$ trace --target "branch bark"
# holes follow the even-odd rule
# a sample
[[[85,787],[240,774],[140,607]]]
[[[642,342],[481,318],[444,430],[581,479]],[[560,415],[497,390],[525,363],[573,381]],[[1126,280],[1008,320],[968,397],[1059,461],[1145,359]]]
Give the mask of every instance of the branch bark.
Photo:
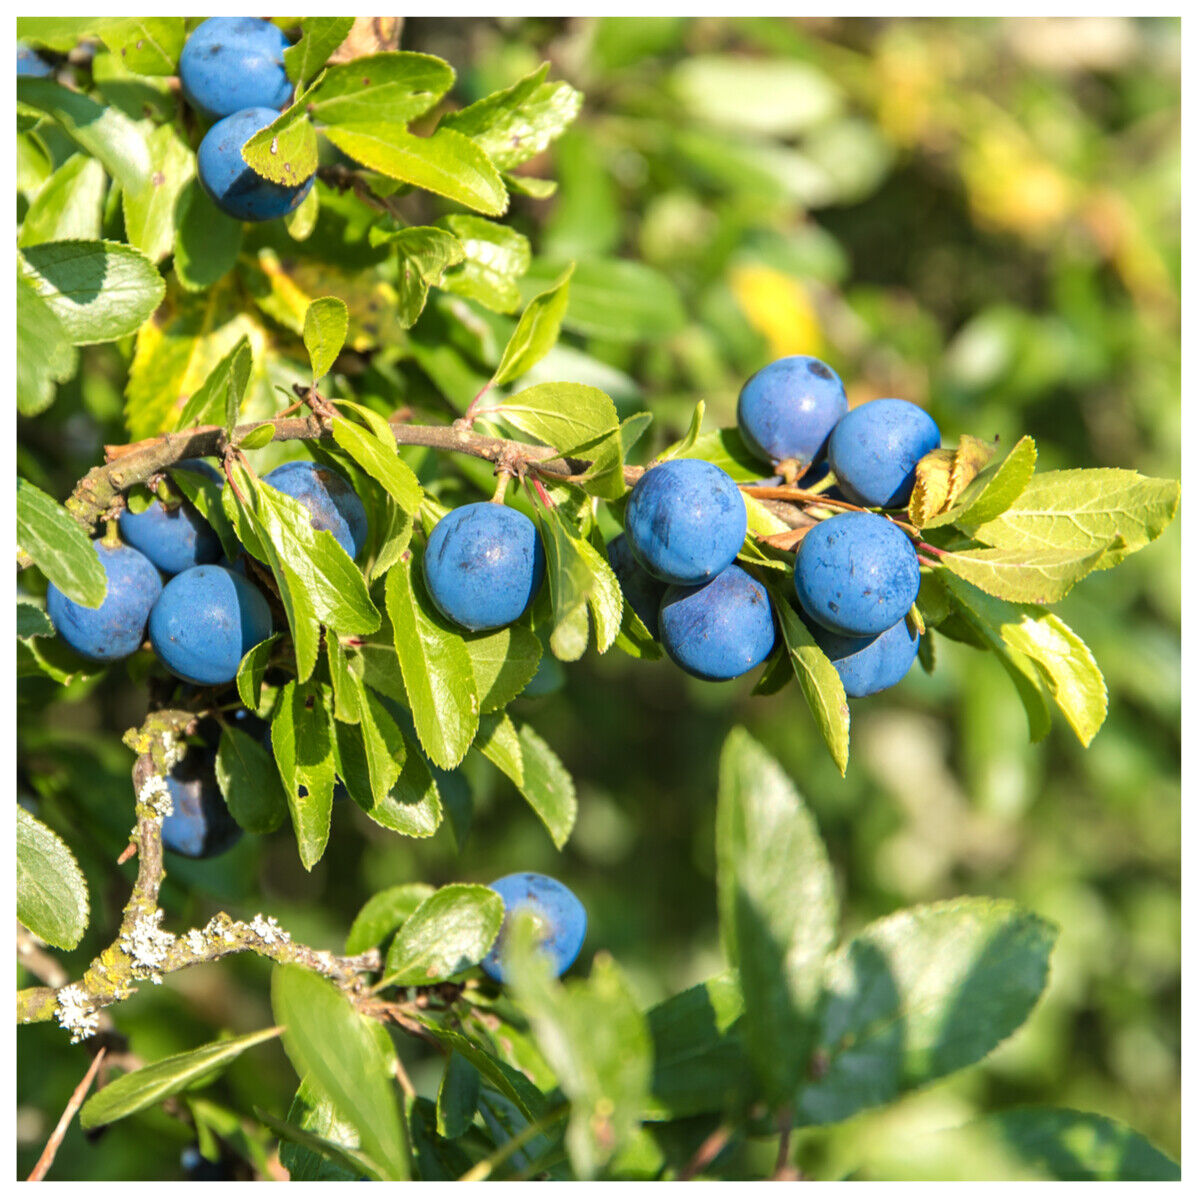
[[[338,956],[294,941],[274,918],[260,914],[247,923],[220,911],[202,928],[192,928],[178,937],[162,927],[163,914],[157,902],[164,877],[162,827],[164,817],[165,775],[182,752],[182,740],[195,715],[182,710],[164,710],[151,713],[142,727],[125,738],[139,756],[133,768],[136,820],[134,835],[138,859],[138,873],[114,941],[97,955],[79,980],[23,989],[17,993],[17,1022],[32,1023],[56,1019],[78,1042],[96,1034],[104,1021],[105,1008],[133,994],[142,983],[161,983],[163,976],[199,963],[216,961],[236,953],[251,952],[276,962],[299,964],[330,979],[355,999],[369,997],[363,974],[380,970],[381,962],[376,949],[357,956]]]

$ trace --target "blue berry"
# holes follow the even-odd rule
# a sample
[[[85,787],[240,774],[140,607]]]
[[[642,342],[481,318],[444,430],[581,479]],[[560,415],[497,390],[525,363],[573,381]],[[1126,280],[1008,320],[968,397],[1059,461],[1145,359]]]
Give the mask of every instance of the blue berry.
[[[308,460],[298,460],[277,467],[264,477],[264,482],[296,500],[309,512],[313,529],[329,531],[352,559],[357,558],[366,543],[368,531],[366,510],[360,498],[343,476],[331,469]]]
[[[776,360],[756,372],[744,385],[738,397],[737,418],[743,441],[754,454],[772,464],[789,459],[811,464],[821,453],[834,426],[847,413],[847,399],[842,381],[832,369],[818,359],[802,355],[793,355]]]
[[[940,445],[941,437],[938,426],[924,410],[905,400],[887,398],[869,402],[850,411],[836,425],[829,439],[828,458],[842,491],[850,501],[864,506],[889,508],[907,505],[915,480],[915,468],[919,459]]]
[[[148,617],[162,590],[162,580],[154,564],[139,551],[122,543],[110,548],[97,540],[95,546],[107,578],[107,591],[99,608],[88,608],[68,598],[52,583],[47,589],[47,611],[58,634],[76,652],[93,661],[115,661],[131,655],[143,642]]]
[[[17,77],[26,77],[45,78],[54,75],[54,67],[32,48],[22,43],[17,43]]]
[[[574,962],[583,944],[587,926],[587,913],[575,894],[555,879],[542,874],[528,872],[508,875],[491,883],[490,888],[500,894],[505,906],[505,921],[495,943],[480,965],[492,979],[502,983],[506,981],[504,962],[504,942],[507,923],[513,914],[521,911],[530,912],[539,924],[539,937],[542,950],[550,957],[556,977],[562,975]]]
[[[162,835],[164,847],[182,856],[194,859],[214,857],[231,848],[241,837],[242,831],[229,812],[219,787],[215,772],[214,751],[193,747],[166,777],[167,788],[171,798],[173,811],[163,822]]]
[[[169,575],[177,574],[191,567],[217,561],[222,554],[220,542],[212,528],[191,503],[186,500],[168,510],[157,497],[140,514],[124,509],[119,516],[120,533],[126,542],[143,553],[161,570]],[[206,475],[219,484],[222,478],[211,466],[201,460],[189,459],[177,464],[182,468]]]
[[[694,585],[710,581],[733,562],[744,543],[747,527],[747,514],[744,500],[731,477],[715,465],[698,459],[674,459],[651,468],[635,483],[626,510],[625,529],[633,554],[644,569],[664,583]]]
[[[471,631],[495,629],[515,622],[524,612],[542,584],[545,568],[544,549],[533,523],[523,513],[499,504],[479,502],[458,507],[440,520],[430,536],[423,558],[424,578],[431,598],[446,618]]]
[[[256,107],[243,109],[223,118],[210,128],[201,142],[197,154],[197,164],[200,183],[219,209],[236,220],[261,222],[285,216],[297,208],[311,189],[315,175],[291,184],[278,184],[258,175],[242,158],[241,149],[251,137],[272,122],[279,114],[268,108]]]
[[[183,93],[192,107],[210,119],[225,117],[244,109],[261,108],[273,110],[272,119],[287,103],[293,90],[284,66],[283,53],[290,45],[281,30],[266,20],[250,17],[215,17],[204,21],[188,37],[179,59],[179,75]]]
[[[851,638],[831,632],[813,622],[809,626],[816,642],[837,670],[847,696],[853,698],[865,697],[887,689],[900,681],[908,671],[916,656],[920,639],[904,617],[874,638]]]
[[[830,631],[853,637],[874,637],[905,617],[916,598],[920,582],[919,560],[910,539],[895,523],[875,513],[844,513],[822,521],[808,532],[801,543],[794,567],[795,590],[806,615]]]
[[[662,601],[659,622],[661,641],[669,657],[686,672],[704,680],[721,681],[736,678],[764,662],[777,642],[774,618],[766,588],[741,568],[733,564],[708,583],[689,587],[671,586]]]
[[[166,586],[150,614],[149,629],[151,643],[160,660],[178,677],[201,686],[232,682],[244,654],[271,634],[273,620],[266,600],[257,587],[242,576],[216,565],[201,565],[175,576]]]
[[[654,638],[658,637],[658,610],[667,585],[652,576],[642,568],[634,556],[626,534],[619,534],[607,544],[607,557],[626,600]]]

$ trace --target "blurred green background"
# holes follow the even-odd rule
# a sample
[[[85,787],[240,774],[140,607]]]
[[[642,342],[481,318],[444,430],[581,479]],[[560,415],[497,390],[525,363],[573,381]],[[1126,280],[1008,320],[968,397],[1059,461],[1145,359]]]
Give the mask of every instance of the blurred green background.
[[[1118,466],[1169,477],[1180,474],[1180,22],[1105,18],[991,20],[576,19],[407,20],[401,46],[442,55],[459,69],[458,103],[508,84],[544,60],[587,95],[581,121],[533,168],[561,181],[557,197],[516,200],[513,217],[543,259],[588,262],[620,258],[651,265],[637,337],[577,318],[552,362],[556,376],[602,382],[625,413],[647,406],[658,419],[636,453],[643,460],[684,429],[697,399],[708,402],[707,428],[732,424],[739,385],[769,359],[799,351],[826,358],[845,379],[852,402],[896,394],[931,408],[946,438],[1034,435],[1044,468]],[[1177,1159],[1180,1152],[1180,547],[1178,521],[1156,545],[1080,586],[1059,611],[1091,646],[1111,689],[1109,721],[1086,752],[1063,724],[1031,747],[1020,703],[998,664],[960,645],[937,641],[937,670],[852,707],[851,766],[843,782],[827,756],[799,691],[751,699],[750,680],[715,687],[615,654],[566,667],[565,688],[519,707],[574,772],[581,799],[578,827],[562,856],[506,780],[473,765],[475,822],[461,854],[445,828],[425,845],[387,835],[347,805],[337,806],[329,852],[310,876],[300,869],[290,831],[250,839],[213,864],[174,863],[162,899],[172,927],[202,922],[220,905],[243,917],[268,911],[304,941],[338,948],[358,907],[374,890],[407,880],[488,880],[517,869],[543,870],[571,883],[592,918],[585,954],[610,948],[649,1004],[720,969],[712,872],[716,760],[727,729],[742,723],[787,767],[816,813],[841,882],[846,931],[901,906],[967,892],[1012,897],[1061,925],[1048,991],[1029,1023],[982,1066],[842,1128],[804,1132],[801,1162],[813,1177],[935,1177],[958,1167],[923,1152],[916,1136],[1003,1106],[1071,1105],[1126,1120]],[[131,868],[113,866],[129,828],[129,755],[117,736],[144,712],[145,688],[117,670],[66,705],[35,679],[20,680],[20,789],[71,842],[92,884],[93,931],[66,965],[79,970],[116,927]],[[114,1010],[119,1027],[147,1060],[269,1022],[266,963],[236,960],[174,976]],[[105,347],[44,417],[19,423],[21,472],[60,497],[121,433],[119,352]],[[158,1113],[125,1121],[92,1143],[74,1126],[52,1172],[56,1178],[175,1178],[187,1130]],[[18,1171],[27,1174],[87,1061],[56,1027],[18,1031]],[[250,1053],[208,1095],[233,1109],[285,1111],[296,1081],[274,1046]],[[435,374],[417,351],[400,353],[394,401],[421,404]],[[436,1090],[438,1064],[403,1044],[419,1092]]]

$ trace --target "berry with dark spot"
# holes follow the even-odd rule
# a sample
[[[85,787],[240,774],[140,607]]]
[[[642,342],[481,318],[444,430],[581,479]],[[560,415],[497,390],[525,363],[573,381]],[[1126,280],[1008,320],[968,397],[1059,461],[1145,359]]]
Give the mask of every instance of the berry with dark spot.
[[[842,492],[851,502],[870,507],[892,508],[907,505],[915,480],[915,470],[918,460],[941,444],[939,427],[924,410],[906,400],[887,398],[872,401],[850,411],[838,422],[829,439],[828,458]]]
[[[106,575],[108,589],[99,608],[88,608],[70,599],[51,583],[47,591],[47,612],[59,636],[76,652],[93,661],[115,661],[131,655],[143,642],[148,618],[163,588],[161,576],[152,562],[138,550],[123,544],[108,546],[97,540],[95,546]]]
[[[764,662],[776,645],[776,627],[768,595],[763,585],[735,564],[707,583],[690,587],[672,586],[665,593],[660,610],[659,628],[662,645],[671,659],[687,673],[712,682],[734,679]]]
[[[174,575],[195,566],[216,561],[221,557],[221,545],[213,529],[192,504],[185,500],[169,509],[157,498],[139,514],[125,508],[119,516],[119,529],[124,540],[147,556],[159,569],[169,575]],[[180,461],[179,467],[206,475],[219,485],[222,477],[208,464],[198,458]]]
[[[527,872],[505,876],[488,885],[504,900],[505,919],[495,943],[481,964],[483,970],[497,982],[506,982],[504,959],[504,943],[508,922],[516,912],[527,912],[534,917],[541,949],[550,958],[555,976],[560,976],[573,964],[583,944],[587,926],[586,910],[571,890],[557,880],[539,873]]]
[[[500,628],[517,620],[523,614],[538,591],[545,572],[544,552],[540,537],[530,519],[515,509],[485,501],[461,506],[440,519],[431,534],[423,558],[423,576],[432,601],[447,619],[471,631]]]
[[[842,381],[824,362],[808,356],[794,355],[776,360],[756,372],[742,388],[738,398],[737,421],[743,440],[754,454],[772,464],[791,458],[805,464],[813,462],[823,451],[831,431],[847,411],[847,399]]]
[[[260,222],[285,216],[297,209],[311,189],[315,175],[294,184],[279,184],[260,176],[242,158],[242,148],[250,138],[271,123],[279,114],[262,106],[238,111],[214,124],[205,135],[197,152],[198,177],[202,186],[219,209],[236,220]]]
[[[904,617],[916,599],[920,581],[920,568],[915,548],[905,533],[893,522],[875,513],[847,512],[822,521],[805,535],[795,560],[794,581],[797,596],[805,614],[830,631],[852,637],[875,637]]]
[[[747,514],[744,500],[731,477],[715,465],[699,459],[674,459],[648,469],[633,487],[626,510],[625,531],[635,558],[653,577],[670,584],[695,585],[710,581],[732,564],[744,542],[747,528]]]
[[[242,110],[259,108],[271,110],[272,120],[290,99],[293,86],[286,73],[282,54],[290,45],[281,30],[266,20],[252,17],[215,17],[204,21],[188,37],[179,59],[179,76],[183,93],[191,106],[209,119],[218,119]]]
[[[164,665],[183,680],[201,685],[215,685],[233,681],[244,654],[272,633],[272,616],[261,590],[242,576],[215,564],[195,567],[179,574],[167,583],[150,613],[149,632],[152,646]]]
[[[366,510],[360,498],[343,476],[331,469],[308,460],[298,460],[277,467],[264,477],[264,482],[296,500],[309,512],[313,529],[329,531],[351,558],[357,558],[366,543],[368,528]]]
[[[658,610],[667,585],[652,576],[637,562],[626,535],[621,533],[607,544],[607,557],[626,600],[654,638],[658,637]]]

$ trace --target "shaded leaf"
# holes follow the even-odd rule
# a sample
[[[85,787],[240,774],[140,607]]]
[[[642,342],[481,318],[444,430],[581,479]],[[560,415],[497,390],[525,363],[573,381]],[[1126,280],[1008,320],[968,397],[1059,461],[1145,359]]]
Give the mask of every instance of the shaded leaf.
[[[434,893],[434,888],[424,883],[407,883],[388,888],[373,895],[361,908],[355,918],[346,940],[345,951],[347,955],[359,954],[376,946],[401,926],[423,901]]]
[[[87,927],[90,911],[86,881],[70,849],[54,831],[18,805],[16,811],[16,864],[17,918],[31,933],[50,945],[65,950],[72,950],[78,945]]]
[[[90,608],[98,608],[107,594],[107,576],[94,545],[82,528],[61,505],[25,479],[17,478],[17,543],[33,560],[38,569],[71,600]]]

